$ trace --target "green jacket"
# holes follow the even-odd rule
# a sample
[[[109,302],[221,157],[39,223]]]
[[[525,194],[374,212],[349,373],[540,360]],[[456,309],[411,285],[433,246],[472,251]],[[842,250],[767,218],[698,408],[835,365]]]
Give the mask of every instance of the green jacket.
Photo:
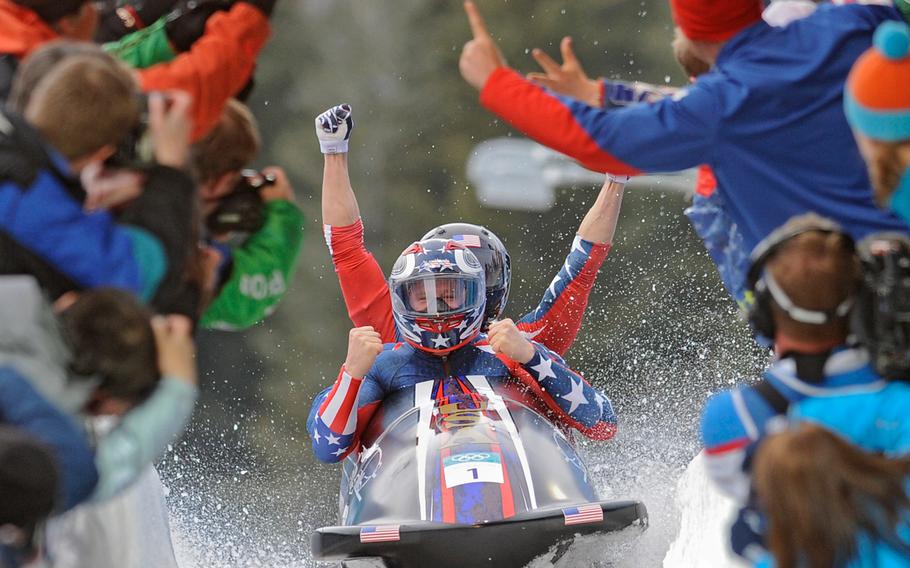
[[[165,28],[166,20],[162,17],[150,26],[127,35],[115,42],[106,43],[103,47],[105,51],[136,69],[143,69],[159,63],[172,61],[177,55],[169,43]]]
[[[229,278],[201,318],[200,326],[211,329],[234,330],[246,329],[258,323],[273,312],[286,292],[294,272],[303,237],[303,215],[296,205],[283,199],[266,202],[266,220],[264,226],[243,244],[231,250],[233,264]]]

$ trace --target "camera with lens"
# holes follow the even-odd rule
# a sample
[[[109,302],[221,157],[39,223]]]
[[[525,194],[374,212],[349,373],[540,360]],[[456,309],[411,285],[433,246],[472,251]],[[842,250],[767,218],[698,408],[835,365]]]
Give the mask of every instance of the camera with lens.
[[[869,349],[871,361],[877,372],[885,379],[910,381],[910,238],[900,233],[878,233],[865,238],[858,244],[857,251],[862,267],[862,280],[854,313],[854,331],[860,341]]]
[[[218,206],[206,219],[206,225],[210,233],[214,235],[235,232],[254,233],[261,229],[265,222],[264,202],[260,193],[263,188],[274,184],[276,179],[273,175],[247,169],[241,172],[241,178],[232,191],[219,200]]]
[[[148,95],[144,93],[137,96],[140,110],[139,117],[137,122],[117,147],[115,153],[106,161],[106,165],[112,168],[118,168],[138,170],[148,170],[156,165],[154,144],[149,127],[149,110]]]

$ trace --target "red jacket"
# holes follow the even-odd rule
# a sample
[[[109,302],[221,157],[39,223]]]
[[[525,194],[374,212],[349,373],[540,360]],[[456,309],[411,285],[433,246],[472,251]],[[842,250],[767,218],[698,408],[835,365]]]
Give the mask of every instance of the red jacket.
[[[147,91],[175,89],[186,91],[193,97],[192,119],[194,124],[192,135],[194,141],[203,137],[217,124],[227,100],[239,92],[249,79],[257,57],[267,41],[270,31],[268,19],[261,11],[247,3],[239,2],[228,11],[214,14],[207,23],[205,34],[195,43],[190,51],[181,54],[171,62],[162,63],[137,72],[142,90]],[[59,34],[38,17],[36,13],[20,6],[9,0],[0,0],[0,52],[21,59],[45,43],[58,38]]]

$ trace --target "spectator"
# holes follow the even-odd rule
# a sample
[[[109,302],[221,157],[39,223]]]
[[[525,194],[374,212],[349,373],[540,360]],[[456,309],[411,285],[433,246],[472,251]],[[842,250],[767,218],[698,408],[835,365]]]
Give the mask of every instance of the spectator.
[[[19,61],[44,42],[60,37],[74,40],[89,41],[94,35],[98,20],[98,16],[94,2],[86,0],[0,0],[0,27],[3,31],[0,41],[0,101],[5,100],[9,92]]]
[[[873,47],[861,56],[851,71],[846,86],[844,100],[845,113],[852,128],[861,152],[866,162],[879,205],[889,208],[906,221],[910,223],[910,92],[906,87],[910,78],[910,30],[904,22],[886,22],[876,30]]]
[[[466,3],[474,38],[465,45],[460,64],[463,77],[480,92],[481,104],[527,135],[576,159],[588,168],[622,174],[679,170],[705,163],[713,167],[728,215],[742,236],[741,251],[746,252],[790,217],[812,210],[838,220],[855,239],[882,230],[907,231],[906,225],[874,206],[866,172],[843,115],[842,87],[853,61],[870,45],[877,24],[902,17],[893,7],[864,5],[820,6],[812,15],[778,29],[761,22],[761,3],[755,0],[716,2],[704,0],[675,0],[671,3],[676,21],[688,43],[690,53],[713,68],[682,93],[657,102],[616,109],[599,109],[549,93],[507,68],[472,1]],[[742,266],[730,281],[741,284],[745,279]]]
[[[54,299],[65,292],[107,284],[133,291],[148,301],[178,285],[185,267],[192,226],[193,180],[178,169],[184,166],[188,155],[187,96],[177,93],[167,94],[171,102],[169,109],[160,95],[149,98],[149,130],[157,165],[147,170],[146,186],[153,189],[129,193],[134,203],[119,214],[125,224],[119,224],[107,213],[85,213],[81,211],[86,195],[76,176],[107,171],[104,164],[140,120],[135,86],[128,74],[113,60],[99,51],[55,63],[71,44],[58,44],[37,52],[24,66],[16,81],[14,101],[36,127],[37,131],[10,112],[6,115],[12,127],[4,133],[3,143],[11,149],[0,158],[8,163],[0,180],[0,209],[7,212],[0,222],[0,243],[8,252],[0,261],[0,273],[27,273],[35,275]],[[45,228],[39,232],[29,229],[38,223]],[[81,108],[78,114],[68,108]]]
[[[288,290],[302,243],[303,229],[303,214],[294,203],[294,191],[282,169],[275,167],[266,168],[262,173],[273,181],[267,181],[259,174],[244,178],[241,171],[259,154],[260,138],[255,119],[247,107],[234,99],[226,107],[220,121],[207,137],[193,145],[193,164],[200,187],[203,215],[208,218],[210,251],[216,252],[218,259],[214,288],[214,300],[206,309],[200,322],[203,327],[234,330],[247,328],[260,322],[271,313]],[[251,184],[262,184],[255,190]]]
[[[906,491],[910,470],[910,457],[889,459],[876,453],[864,452],[825,429],[815,426],[804,426],[769,438],[757,452],[754,467],[757,498],[767,518],[769,555],[759,561],[756,566],[784,568],[857,568],[868,566],[882,568],[907,566],[910,561],[910,501]]]

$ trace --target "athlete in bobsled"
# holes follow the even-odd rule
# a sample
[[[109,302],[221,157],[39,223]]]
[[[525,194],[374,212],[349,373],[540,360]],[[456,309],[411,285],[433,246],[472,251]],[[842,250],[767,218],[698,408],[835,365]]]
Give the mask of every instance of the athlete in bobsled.
[[[383,345],[379,333],[368,326],[351,331],[347,357],[333,386],[316,396],[307,424],[316,457],[329,463],[344,460],[338,526],[318,529],[310,540],[314,557],[319,560],[371,559],[369,566],[431,566],[522,565],[541,555],[562,556],[577,535],[596,535],[630,529],[633,536],[647,525],[647,510],[637,501],[600,501],[565,427],[573,427],[592,439],[607,440],[615,433],[616,421],[611,402],[566,365],[558,354],[525,338],[511,320],[494,321],[482,334],[486,301],[484,269],[471,250],[455,240],[429,239],[414,243],[397,258],[389,281],[394,322],[404,342]]]
[[[355,326],[371,326],[378,331],[383,342],[400,341],[392,316],[392,305],[383,271],[364,245],[364,230],[357,201],[349,179],[347,162],[348,144],[353,124],[350,105],[337,105],[316,117],[316,131],[325,160],[322,200],[322,211],[326,240],[340,283],[350,318]],[[518,320],[517,327],[529,337],[561,355],[571,346],[578,332],[596,275],[611,247],[627,177],[607,176],[603,189],[581,223],[566,260],[546,291],[538,307]],[[502,315],[508,298],[510,282],[510,257],[500,239],[487,228],[467,223],[451,223],[431,229],[423,238],[450,238],[460,241],[474,253],[483,265],[486,277],[486,310],[482,329]]]
[[[454,240],[430,239],[414,243],[403,252],[394,265],[389,281],[395,325],[404,342],[383,346],[380,334],[369,327],[354,328],[350,333],[347,357],[334,384],[315,398],[307,424],[316,457],[325,462],[338,462],[359,448],[360,437],[385,397],[403,389],[415,389],[416,385],[433,381],[432,397],[472,396],[471,377],[481,377],[485,384],[507,383],[520,385],[528,403],[591,438],[605,440],[612,437],[616,429],[616,419],[610,400],[568,367],[559,355],[542,345],[526,339],[511,320],[492,322],[486,335],[481,333],[486,306],[485,276],[482,265],[468,248]]]

